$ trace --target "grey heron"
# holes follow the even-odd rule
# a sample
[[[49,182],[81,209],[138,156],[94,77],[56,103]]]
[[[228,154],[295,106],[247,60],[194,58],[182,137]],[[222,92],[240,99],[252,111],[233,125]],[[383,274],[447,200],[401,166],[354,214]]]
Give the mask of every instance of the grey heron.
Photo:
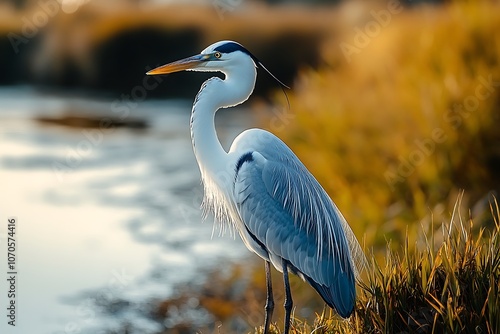
[[[265,261],[267,296],[265,311],[264,333],[268,333],[274,307],[270,269],[270,263],[283,274],[285,290],[285,308],[284,333],[289,333],[292,302],[288,273],[292,272],[310,284],[331,308],[344,318],[349,317],[353,311],[356,297],[355,281],[358,274],[358,259],[363,256],[361,249],[352,231],[341,213],[322,187],[286,144],[270,132],[260,129],[250,129],[243,132],[234,140],[228,153],[224,150],[218,139],[215,127],[215,114],[219,109],[235,106],[247,100],[252,93],[255,85],[258,68],[263,69],[281,83],[256,57],[240,44],[233,41],[220,41],[209,46],[199,54],[155,68],[146,74],[153,75],[166,74],[183,70],[221,72],[225,75],[224,79],[213,77],[204,82],[195,99],[191,114],[191,135],[194,151],[201,173],[205,196],[204,209],[214,213],[216,220],[234,225],[246,247]]]

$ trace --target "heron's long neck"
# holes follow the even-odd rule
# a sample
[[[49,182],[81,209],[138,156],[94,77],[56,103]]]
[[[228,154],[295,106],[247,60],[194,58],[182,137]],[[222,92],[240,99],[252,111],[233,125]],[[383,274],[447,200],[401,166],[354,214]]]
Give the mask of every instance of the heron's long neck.
[[[218,109],[239,104],[248,99],[252,92],[255,84],[256,76],[256,70],[252,63],[235,70],[229,75],[227,72],[225,81],[215,77],[208,80],[203,84],[195,100],[192,111],[191,118],[191,136],[195,154],[202,173],[205,176],[208,172],[214,179],[217,173],[225,172],[228,167],[227,154],[222,147],[217,136],[215,125],[215,114]]]
[[[202,173],[211,171],[214,172],[219,170],[223,165],[227,155],[226,151],[222,147],[217,135],[215,125],[215,113],[220,107],[215,95],[214,90],[210,89],[210,82],[217,79],[213,78],[205,82],[197,95],[192,109],[191,118],[191,135],[194,152]]]

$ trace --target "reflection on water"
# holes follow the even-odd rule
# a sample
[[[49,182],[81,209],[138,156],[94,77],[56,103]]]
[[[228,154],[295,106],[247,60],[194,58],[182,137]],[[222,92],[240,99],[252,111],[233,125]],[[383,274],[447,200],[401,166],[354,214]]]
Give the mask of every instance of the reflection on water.
[[[189,136],[190,101],[151,101],[140,103],[129,115],[150,125],[145,129],[116,128],[112,131],[103,131],[98,135],[95,128],[71,128],[37,122],[36,117],[53,117],[76,110],[80,115],[110,115],[110,101],[39,95],[27,88],[17,89],[4,89],[0,90],[0,184],[4,187],[0,192],[0,233],[5,233],[7,216],[16,216],[19,222],[18,235],[18,331],[29,333],[95,333],[120,327],[125,322],[130,324],[132,332],[148,333],[160,330],[160,326],[148,318],[148,300],[164,298],[175,293],[172,288],[178,283],[198,280],[197,273],[204,268],[215,266],[216,262],[242,258],[248,254],[240,242],[229,237],[212,239],[212,222],[201,223],[199,208],[202,190]],[[225,144],[252,121],[249,113],[225,111],[218,117],[221,139]],[[6,325],[2,320],[1,333],[8,333]],[[1,269],[7,267],[3,255],[0,260]],[[0,285],[2,293],[7,289],[2,279]]]

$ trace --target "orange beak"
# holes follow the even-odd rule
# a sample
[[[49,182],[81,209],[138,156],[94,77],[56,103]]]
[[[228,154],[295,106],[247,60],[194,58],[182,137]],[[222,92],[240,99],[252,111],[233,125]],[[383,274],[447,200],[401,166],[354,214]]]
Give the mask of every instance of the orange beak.
[[[170,63],[156,68],[147,72],[146,75],[156,75],[167,74],[180,71],[193,69],[197,67],[201,64],[208,58],[207,55],[197,55],[190,57]]]

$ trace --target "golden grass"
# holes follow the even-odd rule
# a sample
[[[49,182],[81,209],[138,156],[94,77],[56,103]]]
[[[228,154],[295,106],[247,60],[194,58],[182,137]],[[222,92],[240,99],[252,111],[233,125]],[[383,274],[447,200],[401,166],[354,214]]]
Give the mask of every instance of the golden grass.
[[[304,70],[289,96],[294,121],[284,130],[267,126],[289,144],[329,193],[344,213],[359,238],[364,237],[367,245],[384,248],[387,240],[402,241],[407,233],[411,241],[415,240],[421,224],[429,224],[431,215],[438,222],[447,215],[445,209],[462,187],[470,197],[470,205],[487,198],[490,191],[498,191],[500,183],[499,175],[500,161],[498,122],[500,115],[500,33],[500,5],[489,2],[448,4],[442,7],[421,7],[393,15],[390,23],[348,62],[338,46],[343,42],[353,44],[354,30],[347,28],[331,37],[323,49],[325,66],[319,70]],[[492,80],[497,83],[493,86],[484,83]]]
[[[397,253],[388,248],[384,265],[378,264],[374,257],[368,269],[369,277],[366,283],[361,284],[361,292],[357,302],[355,312],[348,321],[342,320],[331,314],[319,314],[314,323],[309,324],[298,319],[294,319],[291,333],[464,333],[498,333],[500,329],[500,231],[500,219],[498,203],[492,200],[491,211],[495,224],[492,230],[481,229],[474,237],[472,220],[463,218],[457,210],[449,222],[442,225],[440,231],[444,240],[438,248],[434,246],[435,233],[427,234],[424,230],[424,235],[427,242],[425,247],[420,248],[406,241]],[[263,328],[259,328],[255,333],[260,333]],[[275,333],[281,333],[275,326]]]

